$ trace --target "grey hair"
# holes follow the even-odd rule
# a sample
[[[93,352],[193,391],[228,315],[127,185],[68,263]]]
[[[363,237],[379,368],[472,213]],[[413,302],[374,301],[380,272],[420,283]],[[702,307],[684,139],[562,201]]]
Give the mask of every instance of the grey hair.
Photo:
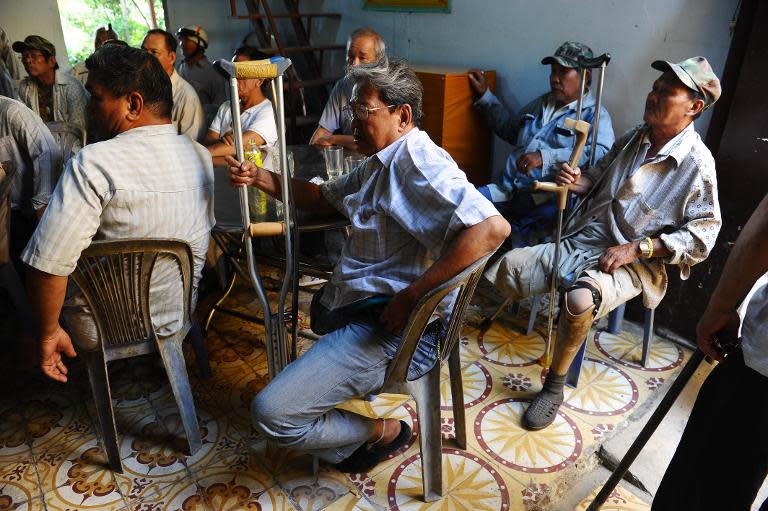
[[[347,43],[347,49],[348,49],[352,41],[360,37],[372,37],[374,40],[374,45],[376,57],[377,60],[384,59],[386,52],[386,46],[383,37],[376,31],[369,27],[364,27],[354,30],[349,37]]]
[[[373,63],[365,64],[350,69],[346,77],[358,88],[366,84],[377,90],[382,103],[395,107],[406,104],[411,106],[414,124],[418,125],[423,115],[422,107],[423,93],[423,86],[414,71],[405,59],[391,57]]]

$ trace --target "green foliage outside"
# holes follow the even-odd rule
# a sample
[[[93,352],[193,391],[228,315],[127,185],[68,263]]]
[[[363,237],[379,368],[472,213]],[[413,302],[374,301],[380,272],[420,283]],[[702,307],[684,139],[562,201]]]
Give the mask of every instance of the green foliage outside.
[[[138,47],[141,43],[145,34],[151,27],[151,19],[149,5],[149,0],[58,0],[65,42],[67,46],[69,60],[71,67],[88,57],[94,51],[94,41],[96,32],[99,27],[107,27],[109,22],[120,38],[132,46]],[[157,28],[165,28],[164,12],[162,0],[152,0],[154,4]]]

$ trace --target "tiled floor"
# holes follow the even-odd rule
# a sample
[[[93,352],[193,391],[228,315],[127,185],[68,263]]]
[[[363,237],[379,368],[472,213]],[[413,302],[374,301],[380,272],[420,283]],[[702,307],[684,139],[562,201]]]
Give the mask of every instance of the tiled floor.
[[[124,473],[118,474],[104,468],[105,459],[95,428],[96,418],[83,364],[73,361],[70,382],[63,386],[5,364],[0,370],[0,388],[7,390],[0,397],[0,509],[199,510],[272,509],[288,510],[443,509],[512,510],[552,509],[578,471],[580,463],[679,368],[689,354],[663,339],[654,343],[649,369],[638,366],[640,340],[629,335],[596,334],[589,339],[589,349],[579,388],[571,391],[554,424],[541,432],[527,432],[519,427],[519,419],[533,393],[542,386],[542,368],[536,363],[543,350],[543,323],[531,337],[519,333],[525,318],[505,317],[484,334],[475,328],[485,311],[476,303],[471,309],[461,342],[469,448],[462,452],[445,443],[443,461],[445,498],[428,506],[421,501],[421,480],[415,405],[402,396],[382,395],[372,402],[358,400],[344,405],[367,415],[402,418],[413,426],[414,434],[406,447],[368,473],[347,476],[321,464],[316,476],[310,457],[272,447],[251,428],[248,413],[249,400],[268,382],[262,328],[233,317],[218,315],[206,341],[213,372],[211,380],[201,380],[190,355],[190,374],[204,445],[194,457],[184,457],[183,429],[163,370],[151,355],[112,364],[110,371]],[[639,510],[649,507],[628,491],[619,489],[604,509]],[[446,374],[443,392],[443,438],[454,437]],[[243,285],[230,302],[255,313],[259,307]],[[302,310],[306,312],[311,295],[301,293]],[[300,350],[306,350],[313,341],[303,338]],[[306,316],[301,316],[301,328],[308,328]]]

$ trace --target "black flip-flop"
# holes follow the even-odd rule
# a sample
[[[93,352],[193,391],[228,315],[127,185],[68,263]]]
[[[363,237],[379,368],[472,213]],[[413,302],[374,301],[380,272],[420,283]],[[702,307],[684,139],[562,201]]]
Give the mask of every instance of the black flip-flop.
[[[382,446],[368,444],[364,444],[360,447],[347,458],[334,465],[337,470],[347,473],[358,473],[367,472],[384,460],[387,456],[403,447],[407,443],[411,436],[412,432],[410,427],[405,421],[400,421],[401,430],[397,437],[390,443]]]

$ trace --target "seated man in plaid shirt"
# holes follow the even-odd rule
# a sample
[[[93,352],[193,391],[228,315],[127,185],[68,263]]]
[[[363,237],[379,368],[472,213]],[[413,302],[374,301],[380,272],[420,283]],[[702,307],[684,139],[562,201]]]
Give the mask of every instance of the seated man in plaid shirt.
[[[347,472],[365,472],[406,443],[411,434],[408,424],[392,419],[372,419],[335,407],[343,401],[376,393],[383,386],[386,369],[397,350],[405,323],[419,298],[497,248],[509,233],[509,226],[490,203],[467,180],[452,158],[415,125],[420,120],[423,89],[416,75],[405,61],[392,59],[382,64],[355,66],[347,77],[355,82],[349,112],[356,144],[368,158],[350,173],[320,185],[294,181],[293,186],[296,207],[327,216],[342,213],[351,222],[351,232],[328,284],[314,297],[311,315],[313,331],[324,335],[305,354],[285,368],[253,399],[252,412],[256,428],[279,445],[309,452]],[[434,365],[448,309],[441,306],[418,346],[411,368],[412,373],[422,374]],[[280,198],[279,177],[248,162],[240,163],[230,158],[232,183],[239,185],[253,185],[276,197]]]
[[[89,72],[87,87],[91,94],[88,106],[89,132],[95,132],[101,142],[85,146],[68,164],[53,194],[39,225],[21,257],[30,267],[28,280],[32,304],[37,314],[41,340],[41,363],[44,374],[55,380],[65,382],[67,370],[60,355],[76,356],[70,337],[58,324],[61,312],[81,348],[87,350],[99,347],[95,325],[78,292],[67,293],[68,277],[74,270],[81,253],[92,241],[144,237],[181,239],[190,245],[193,258],[193,303],[205,258],[213,222],[213,169],[210,155],[206,149],[185,135],[179,135],[171,121],[172,93],[170,78],[151,54],[139,49],[105,44],[85,61]],[[163,335],[173,333],[182,326],[183,296],[179,269],[175,263],[158,257],[150,285],[150,311],[155,330]]]
[[[535,398],[523,417],[523,427],[533,430],[545,428],[554,421],[562,401],[566,374],[594,321],[641,292],[646,308],[656,308],[665,294],[667,283],[665,264],[678,265],[682,279],[688,279],[691,266],[705,259],[713,247],[722,222],[717,197],[716,174],[712,155],[693,128],[693,120],[720,97],[720,83],[705,58],[694,57],[678,63],[655,61],[651,66],[663,73],[654,83],[646,101],[643,125],[636,127],[618,139],[609,152],[593,167],[583,172],[564,164],[556,182],[584,197],[581,208],[566,222],[557,271],[560,281],[576,281],[567,288],[561,309],[553,360],[542,390]],[[486,276],[506,295],[514,300],[548,291],[555,249],[554,242],[511,250],[486,271]]]

